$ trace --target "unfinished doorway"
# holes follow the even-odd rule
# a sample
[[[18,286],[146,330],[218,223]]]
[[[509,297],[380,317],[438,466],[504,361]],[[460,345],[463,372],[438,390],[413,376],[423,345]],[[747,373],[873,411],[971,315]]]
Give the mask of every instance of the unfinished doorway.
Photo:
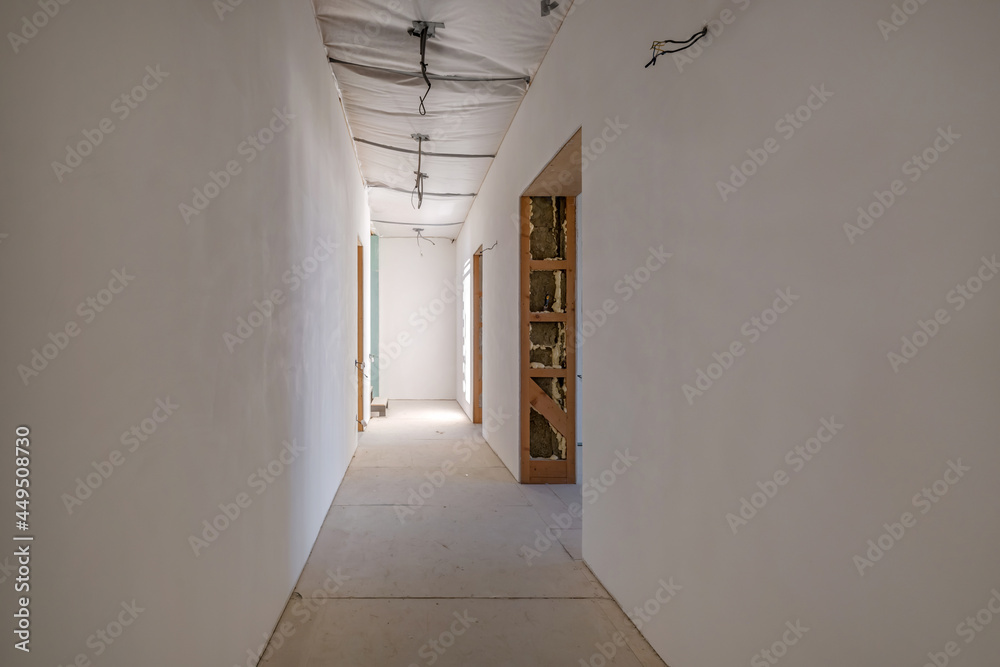
[[[520,209],[521,239],[521,385],[520,399],[521,423],[520,469],[522,484],[574,484],[576,480],[576,199],[582,188],[581,131],[577,131],[522,195]]]

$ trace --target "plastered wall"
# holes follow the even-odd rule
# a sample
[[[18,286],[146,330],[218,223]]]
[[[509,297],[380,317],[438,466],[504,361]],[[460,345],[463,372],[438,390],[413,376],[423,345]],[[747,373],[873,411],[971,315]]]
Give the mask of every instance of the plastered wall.
[[[995,344],[1000,308],[997,166],[1000,81],[995,77],[1000,9],[992,2],[653,2],[577,2],[526,96],[458,241],[457,272],[476,246],[497,243],[485,268],[485,407],[516,413],[518,390],[518,197],[576,129],[583,126],[581,362],[586,369],[581,396],[585,508],[583,554],[594,571],[671,667],[734,664],[940,664],[987,665],[1000,653],[1000,633],[974,619],[999,588],[997,399],[1000,361]],[[666,55],[646,69],[653,40],[685,39],[709,20],[713,36],[676,59]],[[518,420],[510,419],[488,438],[512,474],[518,475]],[[619,454],[636,459],[632,467],[615,466]]]
[[[455,399],[456,349],[456,322],[462,282],[454,278],[455,246],[449,239],[440,238],[421,241],[419,247],[415,238],[380,238],[380,351],[379,355],[380,393],[388,399]]]
[[[0,129],[0,429],[10,450],[0,461],[0,487],[6,505],[13,505],[13,429],[22,423],[31,429],[32,639],[28,656],[14,649],[11,632],[13,581],[3,583],[4,634],[0,662],[5,665],[249,665],[282,611],[356,445],[356,244],[369,241],[365,194],[310,2],[48,2],[55,15],[34,19],[42,2],[7,2],[0,7],[2,32],[29,35],[22,42],[5,37],[0,53],[4,91]]]

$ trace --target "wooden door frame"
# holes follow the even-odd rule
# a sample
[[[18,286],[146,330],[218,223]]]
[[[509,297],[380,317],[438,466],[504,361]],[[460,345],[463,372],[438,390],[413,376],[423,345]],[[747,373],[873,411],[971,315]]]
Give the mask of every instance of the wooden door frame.
[[[482,424],[483,358],[483,315],[482,311],[483,287],[482,262],[483,258],[483,247],[481,244],[472,259],[472,324],[473,333],[472,378],[473,389],[472,396],[473,423]]]
[[[357,427],[358,432],[364,432],[366,425],[364,418],[364,372],[366,365],[363,360],[364,354],[364,246],[359,240],[357,248],[357,351],[356,359],[357,381],[358,386]]]
[[[530,260],[530,224],[531,204],[529,196],[522,196],[520,202],[521,236],[521,274],[520,409],[521,413],[520,480],[522,484],[575,484],[576,478],[576,321],[576,196],[564,196],[566,204],[566,251],[564,260]],[[530,453],[530,415],[532,407],[548,399],[533,381],[533,377],[548,377],[565,378],[566,412],[563,435],[566,440],[566,458],[561,460],[532,460]],[[566,334],[566,369],[532,369],[530,362],[530,322],[564,322]],[[530,313],[530,272],[534,270],[565,270],[566,276],[564,313]]]

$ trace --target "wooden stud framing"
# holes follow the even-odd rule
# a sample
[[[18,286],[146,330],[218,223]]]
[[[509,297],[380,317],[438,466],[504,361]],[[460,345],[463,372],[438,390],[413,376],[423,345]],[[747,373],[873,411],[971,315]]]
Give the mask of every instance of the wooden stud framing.
[[[566,237],[565,260],[532,260],[530,254],[530,230],[531,198],[523,195],[520,204],[521,230],[521,357],[521,391],[520,410],[521,428],[520,469],[522,483],[576,483],[576,348],[575,343],[576,295],[576,201],[574,196],[565,197],[565,229]],[[532,368],[530,362],[530,326],[531,322],[558,322],[564,325],[566,340],[566,355],[565,368]],[[532,313],[530,309],[530,278],[532,270],[564,270],[566,278],[564,287],[565,307],[562,313]],[[566,458],[562,460],[532,459],[530,452],[530,416],[534,408],[566,439]],[[563,378],[565,382],[565,411],[535,382],[535,378]]]

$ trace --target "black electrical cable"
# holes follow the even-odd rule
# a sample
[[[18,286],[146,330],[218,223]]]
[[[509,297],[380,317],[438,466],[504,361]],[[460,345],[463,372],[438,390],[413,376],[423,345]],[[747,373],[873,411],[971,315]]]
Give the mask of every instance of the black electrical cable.
[[[426,154],[433,157],[456,158],[470,159],[479,158],[484,158],[493,159],[497,155],[487,154],[467,154],[426,152]],[[398,152],[417,155],[418,151],[401,148],[364,139],[358,137],[354,137],[354,141],[376,147]]]
[[[654,54],[650,62],[646,64],[646,68],[656,64],[657,58],[661,55],[680,52],[692,47],[697,42],[708,34],[708,27],[706,26],[700,31],[694,35],[689,40],[683,41],[667,40],[654,42],[651,48],[654,50]],[[667,44],[676,44],[681,46],[675,49],[665,49],[661,47]]]
[[[427,74],[428,66],[426,62],[426,48],[428,32],[429,27],[425,24],[420,33],[421,73],[427,85],[427,89],[424,95],[420,97],[419,112],[421,116],[426,115],[426,110],[424,102],[432,87],[431,82]]]
[[[526,84],[531,84],[531,76],[501,77],[485,77],[454,75],[441,75],[428,72],[426,76],[432,80],[463,83],[498,82],[515,82],[522,81]],[[342,66],[375,71],[411,78],[421,78],[422,74],[418,72],[410,72],[388,68],[365,64],[356,63],[335,58],[328,57],[328,63]]]
[[[422,147],[423,135],[417,135],[418,147],[418,167],[416,172],[416,182],[414,190],[411,193],[411,205],[412,207],[413,194],[417,194],[418,198],[418,203],[415,209],[420,209],[422,206],[424,191],[423,179],[425,175],[422,172]]]

